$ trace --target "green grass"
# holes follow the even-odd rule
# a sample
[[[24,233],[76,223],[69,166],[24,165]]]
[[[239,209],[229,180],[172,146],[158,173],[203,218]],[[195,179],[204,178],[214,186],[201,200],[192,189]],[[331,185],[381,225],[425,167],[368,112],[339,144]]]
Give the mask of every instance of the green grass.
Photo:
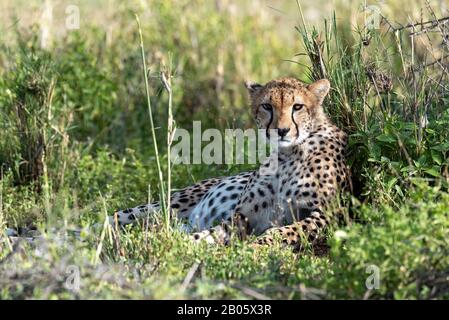
[[[105,11],[114,19],[114,28],[105,27],[96,5],[84,5],[82,10],[98,18],[84,19],[81,29],[55,36],[49,48],[40,48],[39,21],[28,29],[20,22],[1,25],[4,40],[0,52],[0,228],[37,226],[49,239],[37,247],[23,242],[12,248],[5,236],[0,234],[0,299],[153,298],[238,298],[307,299],[311,298],[428,299],[447,299],[449,295],[449,198],[448,194],[449,100],[447,62],[421,67],[448,53],[447,47],[439,45],[444,37],[444,30],[416,38],[412,48],[409,28],[396,33],[387,31],[388,24],[384,21],[380,30],[368,30],[343,22],[359,15],[342,3],[336,3],[336,15],[312,21],[299,11],[295,2],[283,4],[296,14],[297,29],[285,28],[274,18],[276,13],[261,7],[256,10],[240,2],[224,2],[220,9],[203,0],[189,2],[180,0],[175,3],[154,0],[147,7],[123,3]],[[332,90],[325,102],[326,113],[350,135],[348,158],[353,176],[354,195],[347,200],[345,221],[329,230],[328,255],[316,255],[310,247],[300,254],[279,246],[256,250],[239,241],[227,247],[192,245],[161,212],[152,225],[144,224],[116,234],[112,229],[76,242],[68,230],[103,222],[106,216],[115,210],[140,204],[207,177],[229,175],[252,167],[247,165],[175,165],[168,170],[167,138],[168,118],[172,110],[176,127],[190,129],[193,120],[201,120],[204,128],[254,128],[243,83],[247,78],[262,82],[284,75],[292,75],[309,82],[325,76],[331,81]],[[379,288],[370,290],[366,286],[370,266],[378,267],[380,277]],[[434,4],[429,9],[422,5],[427,20],[448,15]],[[141,47],[135,12],[140,16],[147,72],[143,72]],[[404,24],[408,23],[400,8],[390,5],[385,11]],[[170,91],[160,80],[161,71],[170,80]],[[79,272],[79,289],[73,278]],[[147,95],[144,74],[149,78]],[[154,127],[149,116],[149,105],[153,117]],[[429,123],[422,125],[425,116]]]

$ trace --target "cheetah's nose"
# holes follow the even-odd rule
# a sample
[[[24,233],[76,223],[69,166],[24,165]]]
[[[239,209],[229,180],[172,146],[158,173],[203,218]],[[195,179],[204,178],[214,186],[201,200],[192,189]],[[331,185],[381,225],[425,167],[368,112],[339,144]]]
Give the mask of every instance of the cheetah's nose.
[[[287,136],[286,135],[290,130],[290,128],[278,128],[278,135],[281,137]]]

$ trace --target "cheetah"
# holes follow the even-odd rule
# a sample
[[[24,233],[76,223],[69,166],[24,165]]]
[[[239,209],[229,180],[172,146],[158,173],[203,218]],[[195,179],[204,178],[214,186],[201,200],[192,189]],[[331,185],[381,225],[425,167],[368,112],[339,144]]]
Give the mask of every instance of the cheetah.
[[[251,235],[256,236],[255,245],[273,245],[275,237],[280,237],[283,243],[297,247],[305,236],[309,239],[316,239],[318,235],[329,223],[329,217],[326,212],[332,202],[341,191],[349,189],[349,171],[345,159],[345,150],[347,142],[347,135],[330,121],[324,112],[322,104],[330,89],[330,82],[324,78],[311,84],[305,84],[295,78],[287,77],[273,80],[263,85],[249,81],[245,82],[249,95],[252,113],[259,129],[265,130],[268,139],[277,143],[279,149],[267,158],[257,170],[242,173],[232,176],[207,179],[172,194],[171,199],[171,211],[186,222],[186,228],[193,242],[205,241],[209,243],[227,244],[235,233],[242,240]],[[159,209],[159,202],[119,211],[109,219],[111,223],[117,222],[121,225],[129,224]],[[275,162],[275,169],[269,174],[264,173],[263,169],[269,168]]]

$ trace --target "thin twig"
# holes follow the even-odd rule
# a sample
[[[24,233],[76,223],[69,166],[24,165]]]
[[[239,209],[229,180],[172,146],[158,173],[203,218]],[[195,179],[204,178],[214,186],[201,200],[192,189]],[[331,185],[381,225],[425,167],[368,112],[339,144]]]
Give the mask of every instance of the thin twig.
[[[394,27],[390,24],[389,24],[393,30],[394,32],[403,30],[405,29],[414,28],[418,26],[423,26],[429,24],[434,24],[435,26],[440,22],[446,21],[449,20],[449,17],[445,17],[438,19],[434,20],[430,20],[425,22],[413,23],[397,28]]]
[[[449,58],[449,54],[444,56],[443,56],[438,59],[435,60],[435,61],[425,64],[421,66],[417,67],[418,68],[414,70],[417,71],[418,71],[434,65],[440,63],[444,60],[448,58]],[[442,67],[445,68],[447,68],[447,66]]]
[[[185,291],[192,280],[200,264],[198,263],[194,263],[188,272],[181,286],[181,291]]]

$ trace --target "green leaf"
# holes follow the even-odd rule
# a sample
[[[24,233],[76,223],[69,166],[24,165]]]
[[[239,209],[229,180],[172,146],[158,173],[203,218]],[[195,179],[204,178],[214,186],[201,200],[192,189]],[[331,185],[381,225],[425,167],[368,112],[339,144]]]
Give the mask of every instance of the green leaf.
[[[440,173],[439,170],[438,170],[434,167],[429,169],[427,169],[423,171],[430,175],[436,177],[440,177]]]
[[[392,185],[395,185],[398,179],[396,178],[392,178],[389,182],[388,180],[387,188],[388,190],[392,190],[390,189],[394,186]]]
[[[396,141],[396,137],[392,136],[393,135],[382,134],[376,137],[376,138],[378,141],[390,143],[395,143]]]
[[[402,197],[404,197],[404,195],[401,189],[398,185],[396,185],[394,186],[397,193]]]
[[[439,144],[431,147],[431,149],[437,151],[444,152],[449,150],[449,142],[444,143],[440,144]]]
[[[433,160],[433,161],[439,165],[441,165],[441,164],[443,160],[442,161],[442,156],[440,152],[433,150],[431,150],[431,156]]]

